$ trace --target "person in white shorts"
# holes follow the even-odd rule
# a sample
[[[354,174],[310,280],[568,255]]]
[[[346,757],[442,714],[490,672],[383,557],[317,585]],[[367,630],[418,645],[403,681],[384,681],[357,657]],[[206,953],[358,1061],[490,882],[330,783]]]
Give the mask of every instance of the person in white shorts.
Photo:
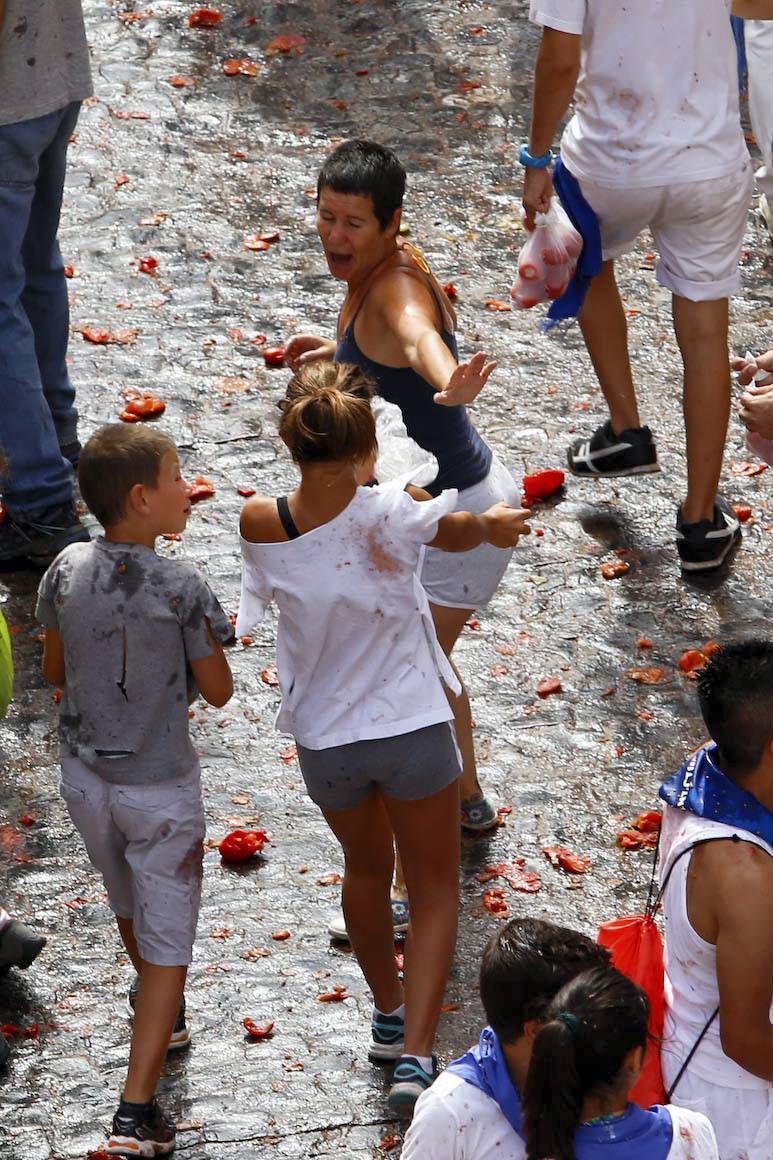
[[[664,887],[666,1019],[661,1057],[664,1082],[674,1104],[707,1114],[715,1128],[721,1160],[770,1160],[773,1156],[773,640],[747,640],[724,646],[697,676],[701,711],[713,743],[699,750],[661,787],[660,796],[666,801],[660,843],[661,883]]]
[[[610,412],[610,418],[589,438],[576,440],[567,453],[571,471],[587,477],[641,474],[658,470],[656,447],[649,428],[641,424],[628,352],[626,316],[615,278],[614,260],[632,248],[640,232],[650,227],[659,256],[655,276],[673,296],[673,322],[684,365],[684,411],[687,440],[687,495],[677,514],[677,546],[684,573],[711,571],[723,563],[741,534],[731,507],[717,494],[730,406],[730,382],[727,358],[728,298],[739,286],[737,265],[753,188],[752,168],[740,126],[736,61],[728,0],[683,0],[677,3],[611,5],[604,0],[531,0],[530,17],[544,29],[537,60],[530,136],[519,157],[526,168],[523,201],[528,223],[549,207],[552,191],[550,146],[574,95],[576,109],[561,138],[561,162],[600,225],[603,266],[591,283],[580,314],[582,332]],[[773,20],[773,0],[734,0],[733,14]]]
[[[759,209],[773,241],[773,23],[766,20],[746,20],[744,25],[748,77],[749,113],[752,128],[761,156],[762,164],[755,174],[757,186],[760,194]]]

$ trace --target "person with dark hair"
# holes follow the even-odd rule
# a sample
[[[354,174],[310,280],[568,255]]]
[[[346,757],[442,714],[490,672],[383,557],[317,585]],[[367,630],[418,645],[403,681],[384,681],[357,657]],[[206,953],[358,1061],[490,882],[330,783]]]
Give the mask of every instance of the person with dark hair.
[[[403,1147],[403,1160],[522,1160],[525,1156],[520,1094],[525,1082],[534,1040],[555,994],[580,972],[609,965],[609,951],[579,932],[537,919],[519,918],[506,923],[491,937],[483,953],[480,971],[480,994],[488,1024],[481,1032],[478,1044],[448,1066],[430,1090],[420,1098]]]
[[[497,365],[480,351],[467,362],[458,362],[455,309],[420,253],[399,235],[407,173],[393,151],[377,143],[356,139],[343,142],[325,159],[317,183],[317,228],[331,275],[347,285],[336,342],[308,334],[295,335],[285,345],[287,363],[294,370],[322,358],[358,365],[373,381],[378,394],[400,408],[409,436],[438,459],[438,474],[427,490],[435,497],[445,488],[458,489],[458,509],[480,513],[499,500],[518,506],[520,493],[509,470],[497,458],[471,422],[465,404],[473,402]],[[449,658],[471,612],[492,600],[512,555],[484,544],[453,557],[430,547],[421,564],[421,581],[426,590],[440,645]],[[469,697],[462,683],[459,695],[452,697],[456,734],[463,762],[461,781],[461,824],[469,832],[491,830],[496,824],[496,810],[481,790],[476,764]],[[334,921],[329,930],[334,937],[346,937],[346,928]],[[395,930],[400,929],[398,904]]]
[[[661,1059],[665,1084],[673,1103],[706,1112],[715,1128],[721,1160],[769,1160],[773,1154],[773,640],[749,639],[722,646],[698,674],[698,694],[702,716],[713,741],[693,754],[659,790],[665,806],[660,843],[660,871],[665,919],[666,1020]]]
[[[230,622],[205,581],[188,561],[156,556],[155,543],[159,535],[184,531],[191,508],[174,441],[156,428],[115,423],[99,429],[87,442],[80,455],[79,479],[84,499],[105,528],[103,538],[64,548],[41,579],[36,614],[45,627],[43,676],[63,690],[60,723],[62,796],[94,866],[101,872],[123,944],[138,976],[128,993],[135,1014],[127,1077],[105,1150],[110,1155],[158,1156],[174,1150],[176,1129],[154,1099],[166,1053],[189,1045],[183,993],[194,942],[200,901],[205,827],[198,758],[189,738],[188,704],[198,695],[219,708],[231,698],[234,683],[221,645],[234,637]]]
[[[555,996],[535,1038],[523,1095],[523,1117],[527,1160],[719,1160],[715,1136],[709,1120],[699,1112],[659,1104],[644,1111],[627,1099],[643,1065],[648,1029],[649,1004],[645,992],[619,972],[609,967],[592,969],[575,977]]]
[[[480,515],[454,511],[458,494],[451,488],[437,496],[405,487],[404,477],[378,487],[357,486],[376,453],[376,429],[367,380],[357,367],[317,361],[298,370],[282,400],[279,432],[299,470],[301,482],[288,497],[256,496],[247,501],[241,516],[243,575],[237,634],[251,630],[273,598],[279,606],[277,653],[282,703],[276,727],[295,737],[303,780],[345,853],[343,906],[351,943],[374,999],[370,1060],[396,1062],[389,1100],[396,1112],[409,1115],[419,1094],[431,1084],[438,1070],[432,1049],[457,928],[459,848],[459,760],[450,724],[452,713],[444,688],[459,688],[433,628],[427,600],[416,571],[425,543],[449,551],[466,551],[484,542],[507,549],[524,533],[526,512],[497,503]],[[394,863],[393,833],[403,862],[411,913],[405,952],[405,986],[400,982],[395,963],[390,894]]]
[[[57,240],[68,149],[82,103],[93,91],[81,0],[0,0],[0,369],[0,436],[9,464],[0,481],[0,490],[8,515],[0,526],[0,570],[28,566],[45,568],[67,543],[89,540],[73,504],[73,469],[79,454],[75,392],[68,373],[66,356],[69,336],[68,290],[62,257]]]

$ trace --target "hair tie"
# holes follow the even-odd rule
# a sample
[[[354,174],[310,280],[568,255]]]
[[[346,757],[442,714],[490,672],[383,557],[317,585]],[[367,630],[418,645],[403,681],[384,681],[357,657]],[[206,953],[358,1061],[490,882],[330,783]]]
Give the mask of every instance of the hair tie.
[[[572,1035],[575,1039],[580,1032],[582,1027],[582,1020],[575,1015],[569,1012],[561,1011],[555,1018],[565,1024]]]

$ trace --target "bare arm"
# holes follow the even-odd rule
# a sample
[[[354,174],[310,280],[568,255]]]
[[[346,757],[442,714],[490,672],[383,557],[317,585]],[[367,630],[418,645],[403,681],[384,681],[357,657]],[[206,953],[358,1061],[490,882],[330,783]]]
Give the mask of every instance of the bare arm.
[[[502,548],[514,547],[521,535],[531,532],[527,522],[532,512],[525,509],[515,509],[504,503],[497,503],[483,513],[478,515],[468,512],[455,512],[441,518],[438,522],[438,533],[429,545],[449,552],[461,552],[468,551],[486,543]],[[422,489],[409,485],[406,490],[415,500],[422,501],[431,500],[431,495]]]
[[[773,859],[763,851],[747,843],[739,843],[719,857],[712,860],[714,894],[717,922],[717,971],[720,1000],[720,1027],[722,1047],[726,1054],[747,1071],[769,1082],[773,1082],[773,1026],[770,1021],[770,1009],[773,996]]]
[[[531,124],[529,138],[529,151],[534,156],[542,155],[551,148],[560,124],[568,109],[575,91],[581,60],[581,36],[544,27],[535,69]],[[535,212],[547,212],[552,194],[552,180],[547,169],[527,168],[524,183],[523,203],[527,217],[527,223],[532,224]]]
[[[64,650],[61,635],[58,630],[48,627],[45,630],[44,650],[42,666],[44,678],[50,683],[57,686],[65,686],[65,667]],[[0,12],[2,9],[2,0],[0,0]]]
[[[210,704],[216,707],[223,707],[230,699],[233,694],[233,680],[231,671],[222,646],[212,633],[210,623],[207,618],[207,633],[213,652],[207,657],[190,661],[190,666],[201,696]]]
[[[766,20],[773,20],[773,0],[733,0],[732,9],[732,14],[743,19]]]

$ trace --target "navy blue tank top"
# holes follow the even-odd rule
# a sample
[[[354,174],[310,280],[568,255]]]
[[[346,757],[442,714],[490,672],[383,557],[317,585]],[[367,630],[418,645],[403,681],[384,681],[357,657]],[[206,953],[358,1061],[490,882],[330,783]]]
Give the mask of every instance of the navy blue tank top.
[[[378,395],[399,407],[408,433],[419,446],[432,453],[438,461],[439,469],[437,478],[425,488],[434,497],[447,488],[465,489],[481,481],[489,473],[493,453],[471,422],[466,407],[438,405],[434,401],[434,388],[410,367],[396,368],[377,363],[365,356],[358,346],[354,334],[356,315],[337,343],[335,362],[357,365],[375,382]],[[458,359],[457,346],[453,333],[443,330],[442,339],[453,355]]]

